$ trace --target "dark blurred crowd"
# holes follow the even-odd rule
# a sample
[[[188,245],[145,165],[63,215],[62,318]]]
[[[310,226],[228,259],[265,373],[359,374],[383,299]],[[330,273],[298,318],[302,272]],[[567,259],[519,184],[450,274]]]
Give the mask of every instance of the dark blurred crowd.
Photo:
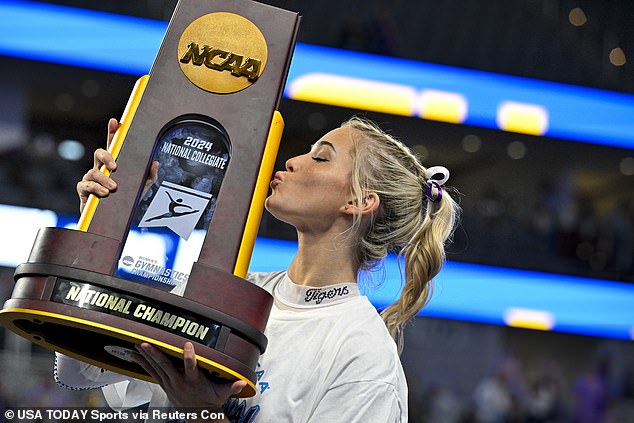
[[[460,259],[489,264],[618,281],[634,282],[634,196],[625,196],[619,199],[591,198],[581,195],[565,195],[547,182],[542,182],[538,189],[541,195],[532,205],[524,199],[504,195],[492,187],[476,198],[464,198],[463,226],[468,233],[456,232],[456,239],[467,236],[468,240],[458,240]]]
[[[461,400],[449,387],[438,384],[430,386],[421,397],[413,400],[418,406],[413,408],[410,418],[410,423],[627,423],[634,422],[634,366],[616,378],[611,376],[609,370],[609,360],[601,360],[591,368],[577,375],[571,383],[566,382],[559,367],[554,362],[540,369],[523,369],[520,363],[515,359],[506,357],[495,373],[480,380],[468,400]],[[525,377],[526,371],[533,376]]]

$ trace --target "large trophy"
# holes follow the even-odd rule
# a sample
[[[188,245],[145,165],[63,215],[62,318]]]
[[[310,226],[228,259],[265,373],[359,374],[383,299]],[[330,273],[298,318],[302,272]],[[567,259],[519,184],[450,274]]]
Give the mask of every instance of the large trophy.
[[[194,342],[199,365],[217,380],[244,380],[248,383],[239,396],[254,396],[257,360],[268,344],[264,333],[273,298],[266,291],[244,280],[251,254],[280,141],[283,123],[277,108],[284,87],[300,19],[299,14],[247,0],[180,0],[150,74],[138,80],[109,150],[117,160],[116,179],[119,187],[106,201],[91,197],[80,219],[79,230],[44,228],[39,231],[28,261],[16,268],[14,291],[0,312],[0,324],[37,344],[100,367],[148,381],[153,379],[129,357],[136,343],[148,342],[160,349],[181,366],[185,341]]]

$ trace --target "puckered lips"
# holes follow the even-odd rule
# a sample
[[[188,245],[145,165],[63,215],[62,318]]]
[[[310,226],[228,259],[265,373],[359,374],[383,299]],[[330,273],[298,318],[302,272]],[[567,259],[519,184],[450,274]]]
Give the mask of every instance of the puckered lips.
[[[277,172],[276,172],[273,179],[270,183],[270,185],[271,189],[275,188],[279,183],[283,182],[281,172],[279,171]]]

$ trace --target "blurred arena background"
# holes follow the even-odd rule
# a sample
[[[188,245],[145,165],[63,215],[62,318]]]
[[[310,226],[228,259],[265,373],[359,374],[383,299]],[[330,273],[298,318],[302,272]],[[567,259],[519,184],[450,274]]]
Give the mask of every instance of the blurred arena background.
[[[369,0],[362,2],[280,0],[263,2],[303,13],[298,49],[280,110],[286,121],[277,167],[353,114],[367,115],[413,148],[426,165],[445,165],[452,173],[449,184],[460,190],[464,217],[448,256],[447,277],[438,277],[435,302],[408,329],[403,361],[410,389],[410,422],[560,422],[607,423],[634,422],[634,37],[634,3],[630,0],[440,0],[399,1]],[[159,45],[140,45],[137,38],[118,40],[117,27],[129,15],[162,36],[177,1],[102,2],[95,0],[57,0],[25,2],[8,0],[0,3],[0,227],[0,301],[11,296],[13,266],[26,260],[35,230],[45,222],[62,225],[77,219],[76,183],[92,165],[92,151],[104,143],[107,118],[120,116],[136,78],[147,72]],[[0,328],[0,406],[102,405],[101,391],[72,392],[55,386],[52,375],[52,354]],[[63,38],[74,19],[92,19],[81,11],[99,12],[112,26],[111,32],[89,40]],[[262,239],[294,241],[294,231],[264,213],[259,234]],[[63,56],[74,49],[92,50],[99,60],[91,62]],[[145,70],[124,66],[139,56],[151,57]],[[8,17],[18,10],[21,17],[48,19],[48,25]],[[131,47],[120,57],[121,50],[107,48],[119,41]],[[275,244],[263,244],[260,250],[276,255]],[[52,17],[69,15],[70,21],[56,21]],[[333,86],[349,89],[338,96]],[[37,44],[19,43],[32,36]]]

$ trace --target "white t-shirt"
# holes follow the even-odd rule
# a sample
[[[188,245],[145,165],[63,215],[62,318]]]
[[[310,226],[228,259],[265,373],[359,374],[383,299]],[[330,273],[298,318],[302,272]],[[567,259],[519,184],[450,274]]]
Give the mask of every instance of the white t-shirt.
[[[251,423],[286,422],[407,422],[407,385],[395,344],[376,310],[365,296],[360,296],[356,284],[338,284],[320,288],[299,286],[292,282],[286,272],[249,274],[249,279],[273,294],[275,299],[265,332],[269,342],[266,351],[260,358],[257,369],[256,395],[251,398],[230,400],[225,408],[227,418],[232,422]],[[105,386],[103,392],[110,406],[114,408],[129,408],[149,402],[151,407],[164,407],[169,405],[166,395],[159,385],[132,379],[60,356],[57,363],[57,377],[63,385],[87,387]]]

